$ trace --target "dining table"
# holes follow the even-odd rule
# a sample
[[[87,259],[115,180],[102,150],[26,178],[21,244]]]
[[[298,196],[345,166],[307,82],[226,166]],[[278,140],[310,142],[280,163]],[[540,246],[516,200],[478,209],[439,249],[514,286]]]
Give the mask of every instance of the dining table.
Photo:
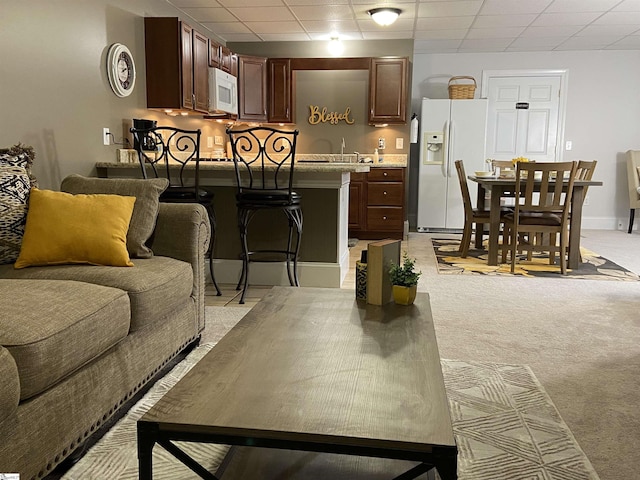
[[[508,177],[503,176],[495,177],[480,177],[472,175],[468,179],[478,184],[476,205],[479,210],[487,210],[486,193],[490,192],[489,212],[490,216],[488,248],[488,265],[494,266],[498,265],[501,203],[502,198],[513,197],[517,182],[514,176]],[[583,180],[575,179],[573,188],[570,211],[569,240],[569,255],[566,266],[570,269],[578,269],[581,263],[580,246],[582,214],[582,209],[588,186],[602,186],[603,182],[594,180]],[[476,229],[476,248],[483,249],[483,232]],[[539,185],[542,182],[535,182]]]

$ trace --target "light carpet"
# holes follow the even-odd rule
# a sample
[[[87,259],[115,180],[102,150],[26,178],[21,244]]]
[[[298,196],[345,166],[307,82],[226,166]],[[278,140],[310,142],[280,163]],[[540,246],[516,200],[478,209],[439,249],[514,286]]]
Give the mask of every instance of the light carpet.
[[[443,371],[457,443],[459,448],[458,471],[460,480],[598,480],[598,476],[532,371],[527,366],[450,360],[442,360]],[[64,475],[63,480],[137,479],[136,421],[156,402],[194,365],[213,347],[213,342],[199,347],[162,379],[70,470]],[[154,480],[199,479],[196,475],[157,445],[154,451]],[[213,473],[227,451],[227,446],[181,442],[180,446]],[[225,328],[239,319],[248,310],[225,307],[207,307],[207,318],[226,317]]]
[[[463,258],[459,254],[460,239],[431,239],[437,260],[438,273],[443,274],[513,275],[525,277],[543,277],[624,281],[640,281],[640,276],[613,262],[585,248],[581,248],[582,263],[579,269],[567,271],[567,275],[562,276],[559,265],[549,265],[548,254],[534,253],[531,261],[526,260],[526,255],[519,256],[515,266],[515,272],[511,273],[511,263],[504,263],[493,266],[487,264],[488,253],[486,249],[470,248],[467,257]]]

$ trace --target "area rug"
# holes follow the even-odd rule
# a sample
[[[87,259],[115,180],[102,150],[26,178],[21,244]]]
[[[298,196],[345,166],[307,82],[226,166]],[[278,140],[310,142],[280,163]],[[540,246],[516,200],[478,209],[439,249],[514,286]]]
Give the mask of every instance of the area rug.
[[[441,360],[458,449],[458,479],[465,480],[598,480],[598,476],[532,371],[524,365],[511,365],[451,360]],[[162,379],[70,470],[63,476],[63,480],[137,480],[136,421],[173,385],[215,345],[211,343],[199,347]],[[157,445],[154,450],[154,480],[198,480],[198,476]],[[210,471],[214,472],[228,450],[227,446],[181,442],[180,446]]]
[[[549,265],[548,254],[539,253],[533,255],[532,261],[527,261],[525,255],[520,256],[516,264],[514,274],[510,270],[510,263],[490,267],[487,263],[488,253],[486,249],[480,249],[470,248],[467,258],[462,258],[459,253],[460,239],[431,239],[437,260],[438,273],[443,274],[513,275],[525,277],[539,277],[625,281],[640,281],[640,276],[601,256],[584,248],[580,248],[583,262],[578,270],[568,270],[567,275],[561,275],[559,265]]]

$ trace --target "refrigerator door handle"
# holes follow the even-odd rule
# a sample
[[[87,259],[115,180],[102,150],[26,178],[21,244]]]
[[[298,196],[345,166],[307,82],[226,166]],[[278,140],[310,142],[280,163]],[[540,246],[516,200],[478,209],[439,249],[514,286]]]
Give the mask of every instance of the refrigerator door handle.
[[[443,132],[444,136],[443,141],[443,160],[441,164],[441,169],[443,177],[447,178],[448,174],[448,170],[449,144],[449,121],[445,121]]]
[[[455,134],[455,123],[452,119],[449,126],[449,139],[448,144],[449,142],[448,150],[450,154],[447,158],[447,176],[450,177],[452,176],[451,167],[451,162],[458,159],[452,158],[454,156]]]

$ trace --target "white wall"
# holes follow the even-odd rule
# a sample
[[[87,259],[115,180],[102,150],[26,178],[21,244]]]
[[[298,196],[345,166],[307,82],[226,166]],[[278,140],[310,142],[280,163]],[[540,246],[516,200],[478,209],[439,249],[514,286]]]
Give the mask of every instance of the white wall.
[[[472,75],[477,81],[476,99],[480,96],[482,70],[539,69],[568,69],[568,84],[565,139],[573,141],[573,150],[564,152],[564,160],[598,160],[594,179],[603,181],[604,186],[590,188],[584,211],[583,228],[616,229],[620,221],[627,229],[629,210],[627,180],[624,152],[630,149],[640,149],[640,59],[640,51],[573,51],[569,52],[528,52],[506,53],[450,54],[414,54],[413,70],[412,111],[419,113],[421,97],[447,98],[447,82],[450,77],[456,75]]]

